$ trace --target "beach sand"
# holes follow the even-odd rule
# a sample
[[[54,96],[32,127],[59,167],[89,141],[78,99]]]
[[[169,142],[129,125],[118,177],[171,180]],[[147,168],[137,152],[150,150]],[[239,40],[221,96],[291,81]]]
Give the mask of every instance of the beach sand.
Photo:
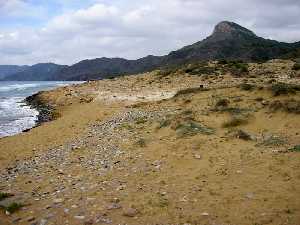
[[[217,77],[190,76],[186,74],[161,76],[156,72],[110,80],[95,81],[42,93],[38,96],[55,108],[56,119],[22,134],[0,139],[0,191],[15,194],[0,203],[7,205],[13,202],[25,204],[20,210],[10,215],[0,214],[0,224],[161,224],[265,224],[280,225],[284,224],[297,225],[300,220],[300,163],[299,152],[290,150],[300,144],[300,118],[298,113],[285,111],[284,104],[279,105],[279,109],[271,108],[274,102],[300,101],[299,93],[274,97],[269,88],[271,79],[300,85],[299,78],[284,77],[276,73],[279,67],[276,62],[265,66],[275,68],[271,78],[267,76],[256,78],[236,78],[227,74]],[[241,119],[239,124],[233,128],[223,126],[234,117]],[[240,85],[246,82],[253,85],[253,90],[241,90]],[[282,62],[286,67],[286,72],[290,72],[291,62]],[[228,102],[218,106],[219,101],[226,98]]]

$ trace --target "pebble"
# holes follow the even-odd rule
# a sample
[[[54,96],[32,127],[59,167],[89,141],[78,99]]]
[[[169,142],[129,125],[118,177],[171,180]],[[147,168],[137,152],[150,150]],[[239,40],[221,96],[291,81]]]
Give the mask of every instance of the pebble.
[[[119,204],[117,203],[113,203],[111,204],[106,207],[107,209],[108,210],[119,209],[123,207]]]
[[[25,220],[27,220],[27,222],[31,222],[35,220],[35,217],[29,217]]]
[[[64,201],[64,199],[58,198],[60,199],[55,199],[52,201],[56,204],[63,203]]]
[[[194,157],[196,159],[201,159],[202,158],[201,155],[197,154],[195,154]]]
[[[246,198],[250,199],[254,199],[254,194],[252,193],[247,193],[246,196]]]
[[[38,224],[41,225],[46,225],[48,221],[45,219],[41,219],[40,223]]]
[[[66,208],[65,210],[64,208],[64,212],[67,214],[68,214],[70,210]]]
[[[128,209],[124,209],[123,214],[123,216],[130,217],[135,217],[138,213],[138,211],[136,209],[132,208],[126,208]]]
[[[76,215],[78,216],[74,216],[74,218],[80,220],[84,220],[85,218],[85,216],[84,216]]]

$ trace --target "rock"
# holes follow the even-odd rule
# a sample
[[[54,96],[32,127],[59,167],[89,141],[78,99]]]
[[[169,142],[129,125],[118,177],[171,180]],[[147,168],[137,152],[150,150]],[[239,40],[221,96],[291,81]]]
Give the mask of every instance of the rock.
[[[91,219],[86,221],[85,220],[84,225],[93,225],[94,224],[94,220]]]
[[[119,204],[117,203],[113,203],[111,204],[106,207],[107,209],[108,210],[119,209],[123,207]]]
[[[254,199],[254,193],[248,193],[244,196],[249,199]]]
[[[123,214],[123,216],[130,217],[135,217],[138,213],[138,211],[136,209],[132,208],[126,208],[128,209],[124,209]]]
[[[47,220],[45,219],[41,219],[40,223],[38,224],[41,225],[46,225],[47,224]]]
[[[68,214],[70,210],[66,208],[65,210],[64,208],[64,213]]]
[[[64,199],[60,198],[59,199],[55,199],[54,198],[53,203],[57,204],[65,202],[64,201]]]
[[[202,215],[200,216],[209,216],[209,213],[205,212],[204,212],[200,214]]]
[[[194,157],[196,159],[201,159],[202,158],[201,155],[197,154],[195,154]]]
[[[240,130],[236,131],[236,134],[235,134],[237,138],[248,141],[248,140],[252,140],[253,141],[257,139],[252,135],[247,132],[242,130]]]
[[[35,220],[35,217],[31,216],[32,217],[28,217],[26,220],[27,222],[31,222]]]
[[[85,218],[85,216],[76,215],[75,217],[74,215],[74,218],[80,220],[84,220]]]

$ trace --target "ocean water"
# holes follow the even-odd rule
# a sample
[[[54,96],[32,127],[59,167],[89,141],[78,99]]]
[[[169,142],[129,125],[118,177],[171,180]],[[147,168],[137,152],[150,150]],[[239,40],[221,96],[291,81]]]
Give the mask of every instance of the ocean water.
[[[46,90],[50,90],[58,87],[65,86],[79,82],[48,81],[34,82],[20,82],[12,81],[6,82],[0,82],[0,138],[17,134],[27,129],[31,128],[35,126],[38,114],[36,110],[31,108],[22,101],[27,97],[40,91]]]

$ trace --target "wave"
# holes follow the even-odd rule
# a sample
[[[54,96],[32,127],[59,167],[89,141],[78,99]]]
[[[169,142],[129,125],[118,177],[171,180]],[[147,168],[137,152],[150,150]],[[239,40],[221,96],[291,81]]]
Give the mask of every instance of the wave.
[[[25,89],[38,87],[41,85],[39,84],[35,84],[31,83],[33,84],[13,84],[6,86],[4,86],[0,87],[0,92],[4,92],[16,90],[18,91],[25,90]]]
[[[12,98],[8,98],[2,99],[0,101],[0,138],[6,136],[8,136],[16,134],[21,132],[26,129],[28,129],[34,126],[37,119],[37,117],[39,113],[34,109],[27,105],[24,105],[23,101],[24,99],[20,97],[10,97]]]

